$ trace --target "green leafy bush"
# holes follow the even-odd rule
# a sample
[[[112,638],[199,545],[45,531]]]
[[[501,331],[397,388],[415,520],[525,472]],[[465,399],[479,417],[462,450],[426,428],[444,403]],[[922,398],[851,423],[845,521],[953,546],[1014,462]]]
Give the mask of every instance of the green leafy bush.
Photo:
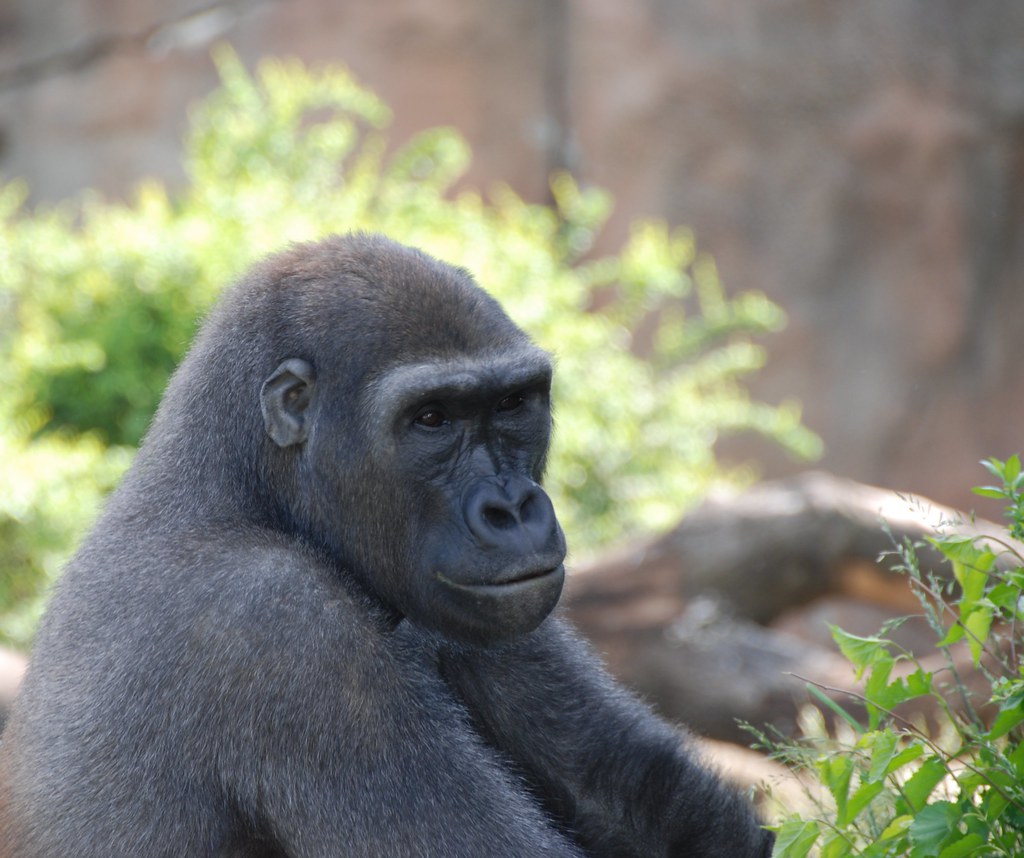
[[[952,570],[948,579],[922,574],[917,545],[903,544],[897,549],[901,569],[907,573],[937,638],[937,647],[945,656],[945,669],[932,671],[881,633],[875,637],[856,637],[835,628],[835,640],[864,681],[865,724],[818,690],[818,699],[846,722],[848,738],[843,742],[822,732],[800,745],[775,745],[777,755],[803,766],[822,787],[817,814],[793,815],[780,826],[775,856],[797,858],[813,853],[828,858],[851,856],[934,858],[1024,855],[1024,620],[1024,558],[1019,540],[1024,534],[1024,477],[1019,456],[1004,461],[993,459],[983,463],[999,483],[975,490],[980,494],[1007,500],[1008,539],[966,537],[951,531],[930,540]],[[925,698],[933,700],[949,726],[936,735],[895,711],[902,704]],[[950,652],[953,646],[966,647],[972,668],[986,690],[973,692]]]
[[[691,235],[656,222],[640,222],[618,255],[594,259],[585,257],[611,206],[606,193],[581,189],[564,175],[553,179],[554,207],[529,205],[500,185],[486,197],[452,188],[469,161],[468,146],[454,131],[434,128],[392,152],[387,141],[388,108],[339,68],[313,73],[295,62],[269,60],[251,77],[229,51],[217,54],[223,84],[193,111],[186,146],[187,185],[172,194],[154,182],[142,185],[127,205],[89,197],[46,210],[24,211],[24,188],[15,182],[0,190],[0,335],[9,391],[0,404],[5,449],[54,461],[53,466],[4,472],[10,495],[0,495],[0,534],[22,533],[0,542],[0,568],[13,580],[3,604],[17,609],[53,572],[42,550],[66,551],[115,471],[126,463],[122,451],[139,443],[169,375],[218,292],[256,259],[291,242],[357,229],[381,231],[468,269],[558,361],[556,438],[549,481],[572,545],[595,548],[630,533],[665,526],[719,481],[749,476],[745,468],[728,471],[715,458],[714,443],[721,434],[749,430],[766,435],[799,456],[814,456],[820,442],[800,424],[799,408],[751,402],[742,381],[763,364],[764,353],[749,337],[781,328],[783,313],[760,293],[725,298],[711,261],[697,254]],[[74,486],[81,510],[47,501],[59,485]],[[0,624],[0,633],[23,641],[22,632]],[[634,331],[644,331],[644,348],[634,341]],[[603,308],[590,311],[598,293]]]
[[[30,639],[41,609],[40,588],[57,576],[71,546],[80,539],[100,506],[103,495],[113,487],[131,459],[129,448],[106,448],[94,437],[67,439],[52,437],[30,442],[0,431],[0,561],[0,629],[6,641],[21,644]]]

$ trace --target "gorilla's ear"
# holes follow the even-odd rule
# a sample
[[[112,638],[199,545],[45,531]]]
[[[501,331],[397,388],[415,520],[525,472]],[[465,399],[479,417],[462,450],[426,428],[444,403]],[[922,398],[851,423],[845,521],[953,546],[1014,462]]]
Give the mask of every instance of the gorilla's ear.
[[[314,388],[314,369],[306,360],[290,358],[280,364],[264,383],[261,390],[261,407],[266,432],[278,446],[285,447],[302,443],[308,438],[306,412],[311,402]]]

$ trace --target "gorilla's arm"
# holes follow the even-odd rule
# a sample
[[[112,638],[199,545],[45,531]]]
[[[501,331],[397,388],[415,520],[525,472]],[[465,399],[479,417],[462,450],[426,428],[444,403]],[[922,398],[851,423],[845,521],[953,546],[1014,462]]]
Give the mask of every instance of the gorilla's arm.
[[[509,774],[502,760],[474,734],[463,710],[438,675],[429,654],[381,631],[356,599],[332,581],[330,571],[279,559],[259,564],[268,570],[262,587],[221,607],[218,635],[234,639],[207,641],[207,649],[221,654],[213,686],[202,696],[219,702],[228,713],[251,712],[249,724],[223,723],[222,765],[240,812],[270,832],[284,854],[305,858],[394,856],[398,858],[475,858],[479,856],[583,858],[576,845],[555,829]],[[250,629],[243,647],[236,633]]]
[[[611,680],[597,660],[561,621],[550,619],[533,633],[499,648],[485,649],[446,647],[441,652],[442,674],[474,715],[483,734],[515,762],[554,815],[593,856],[722,856],[760,858],[770,856],[773,836],[759,826],[748,803],[701,766],[686,749],[684,738]]]

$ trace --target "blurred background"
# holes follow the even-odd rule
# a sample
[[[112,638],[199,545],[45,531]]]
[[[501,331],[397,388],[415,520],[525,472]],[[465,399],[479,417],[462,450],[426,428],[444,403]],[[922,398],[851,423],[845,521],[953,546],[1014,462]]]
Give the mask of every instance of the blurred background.
[[[6,380],[0,391],[0,641],[23,650],[29,643],[46,588],[130,459],[169,374],[215,294],[253,260],[287,241],[355,227],[378,229],[468,267],[559,360],[558,429],[549,482],[582,569],[568,589],[567,607],[617,672],[667,713],[714,737],[741,741],[736,716],[795,733],[803,684],[780,678],[794,671],[842,685],[826,620],[869,634],[882,620],[915,604],[878,569],[880,512],[891,499],[847,479],[998,517],[1001,504],[972,495],[984,457],[1006,458],[1024,446],[1024,10],[1019,0],[515,0],[231,0],[0,0],[0,176],[0,335]],[[884,514],[896,536],[921,537],[928,514]],[[713,499],[720,485],[750,486],[757,476],[769,480],[737,502]]]
[[[826,442],[821,467],[869,483],[916,492],[956,506],[975,506],[967,488],[977,482],[979,458],[1008,455],[1021,446],[1024,421],[1024,19],[1024,7],[1013,0],[869,0],[857,3],[742,0],[519,0],[394,0],[242,0],[204,5],[188,0],[1,0],[0,5],[0,172],[28,180],[32,202],[53,202],[88,188],[123,197],[144,176],[183,182],[181,147],[189,105],[218,86],[210,44],[226,40],[250,67],[264,55],[294,56],[310,64],[343,63],[393,109],[392,142],[436,125],[453,125],[469,140],[474,158],[460,185],[484,189],[499,180],[530,201],[545,202],[555,169],[611,191],[616,205],[596,244],[598,250],[618,247],[635,217],[652,215],[692,228],[700,246],[715,257],[727,292],[761,289],[788,313],[788,328],[770,342],[768,364],[750,384],[759,398],[802,402],[806,424]],[[769,476],[800,467],[771,447],[739,443],[738,455],[755,455]]]

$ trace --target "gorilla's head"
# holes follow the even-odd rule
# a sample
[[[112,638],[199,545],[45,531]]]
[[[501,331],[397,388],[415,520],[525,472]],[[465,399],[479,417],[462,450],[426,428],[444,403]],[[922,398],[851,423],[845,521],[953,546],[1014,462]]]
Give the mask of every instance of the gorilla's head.
[[[219,396],[220,409],[236,416],[209,431],[258,435],[250,443],[240,437],[236,449],[255,448],[253,455],[223,452],[236,458],[237,484],[252,494],[267,519],[324,552],[391,611],[452,638],[473,643],[495,643],[533,630],[554,607],[563,585],[564,537],[541,481],[549,443],[551,362],[465,272],[379,236],[353,235],[295,247],[264,262],[231,291],[212,316],[174,384],[198,400]],[[229,341],[243,344],[232,352],[222,348]]]

